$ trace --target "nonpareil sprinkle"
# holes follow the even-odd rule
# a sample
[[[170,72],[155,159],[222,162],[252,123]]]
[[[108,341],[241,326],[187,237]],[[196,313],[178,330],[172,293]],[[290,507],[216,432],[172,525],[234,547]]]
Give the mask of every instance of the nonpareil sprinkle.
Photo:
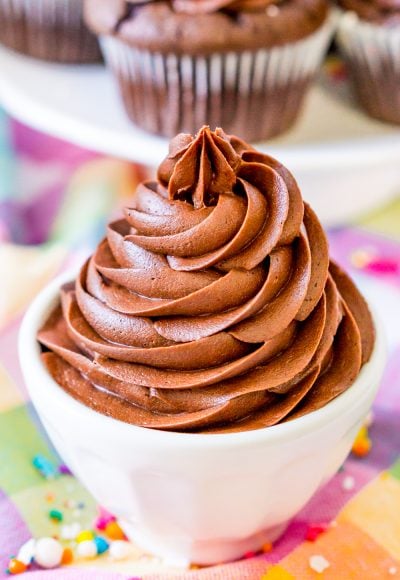
[[[27,569],[27,565],[24,563],[14,558],[9,561],[7,572],[12,575],[16,575],[25,572]]]
[[[362,458],[366,456],[371,451],[372,443],[369,437],[367,426],[363,426],[359,431],[355,440],[352,447],[352,453],[358,457]]]
[[[32,459],[32,464],[42,476],[46,479],[54,479],[58,476],[58,472],[54,466],[47,458],[42,455],[37,455]]]
[[[324,556],[320,555],[314,555],[309,558],[309,565],[311,569],[319,574],[322,574],[326,569],[330,567],[330,563],[328,561]]]
[[[324,523],[314,523],[309,525],[307,529],[305,538],[306,540],[311,542],[315,542],[320,535],[327,531],[328,527],[329,527],[328,524]]]
[[[121,560],[126,559],[130,555],[132,548],[131,544],[126,541],[120,540],[116,540],[110,544],[109,552],[111,558],[117,560]]]
[[[63,520],[63,515],[61,511],[54,509],[53,509],[49,511],[49,518],[56,522],[62,522]]]
[[[349,475],[348,475],[346,476],[345,476],[342,482],[342,488],[346,491],[351,491],[354,489],[355,485],[355,480],[353,476]]]
[[[79,543],[86,541],[90,541],[94,539],[94,533],[90,530],[82,530],[76,537],[76,542]]]
[[[58,466],[58,470],[60,474],[65,475],[72,475],[72,473],[66,464],[62,464]]]
[[[99,536],[94,539],[94,540],[97,550],[98,555],[100,555],[106,552],[109,548],[109,543],[103,538]]]
[[[109,522],[106,526],[105,531],[106,536],[112,540],[121,540],[125,539],[125,537],[124,533],[117,522],[115,521],[111,521],[113,522]]]
[[[66,547],[63,552],[61,562],[62,565],[66,565],[71,564],[74,558],[72,549],[68,547]]]

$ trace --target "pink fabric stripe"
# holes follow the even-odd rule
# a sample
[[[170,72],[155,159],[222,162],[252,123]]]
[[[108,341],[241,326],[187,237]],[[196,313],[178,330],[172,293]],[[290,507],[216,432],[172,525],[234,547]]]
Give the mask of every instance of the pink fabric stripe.
[[[19,157],[28,157],[32,160],[46,164],[56,161],[67,168],[73,168],[80,165],[86,161],[100,156],[100,155],[79,147],[57,138],[36,131],[25,125],[14,120],[10,120],[11,130],[11,136],[13,148],[17,153]]]
[[[356,250],[364,249],[369,251],[373,250],[377,257],[381,259],[394,260],[399,260],[399,243],[378,234],[373,234],[363,230],[355,228],[348,228],[332,231],[329,236],[330,244],[330,249],[332,257],[348,270],[355,270],[351,262],[351,256]],[[372,272],[364,270],[359,270],[368,275],[374,276],[387,283],[400,287],[400,276],[395,272]]]
[[[31,536],[30,532],[24,521],[21,517],[17,509],[10,499],[0,489],[0,537],[1,541],[0,548],[0,578],[10,578],[5,572],[9,561],[10,556],[15,555],[22,544],[28,540]]]

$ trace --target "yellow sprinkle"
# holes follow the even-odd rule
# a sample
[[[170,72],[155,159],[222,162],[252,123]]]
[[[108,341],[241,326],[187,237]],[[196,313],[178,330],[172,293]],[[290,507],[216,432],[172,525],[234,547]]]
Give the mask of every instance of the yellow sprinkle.
[[[78,534],[76,538],[76,542],[79,543],[92,540],[94,537],[94,535],[92,531],[90,530],[83,530]]]
[[[364,424],[359,430],[356,439],[359,438],[363,439],[368,437],[368,429],[366,425]]]
[[[269,569],[261,578],[261,580],[295,580],[295,577],[284,569],[284,568],[279,565],[276,565]]]

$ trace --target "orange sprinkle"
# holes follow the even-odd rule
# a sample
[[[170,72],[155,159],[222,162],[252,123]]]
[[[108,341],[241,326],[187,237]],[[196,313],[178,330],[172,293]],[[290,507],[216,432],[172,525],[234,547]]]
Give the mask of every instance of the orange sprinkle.
[[[105,529],[105,533],[109,539],[116,540],[121,540],[125,539],[125,537],[124,533],[116,521],[113,521],[108,523]]]
[[[352,450],[353,454],[359,457],[364,457],[371,451],[372,443],[369,437],[367,426],[363,426],[359,431],[355,440],[353,444]]]
[[[370,452],[371,448],[371,441],[368,439],[364,440],[362,440],[356,441],[353,445],[352,450],[353,454],[357,456],[358,457],[365,457]]]
[[[53,502],[55,499],[55,494],[50,492],[45,495],[45,500],[49,503]]]
[[[62,556],[61,563],[62,565],[66,565],[70,564],[73,560],[73,553],[71,549],[71,548],[66,547],[64,550]]]
[[[19,560],[15,559],[11,559],[8,565],[8,572],[13,575],[19,574],[24,572],[28,569],[27,568],[26,564],[25,564]]]
[[[262,547],[262,551],[265,553],[271,552],[273,548],[273,547],[272,543],[268,543],[267,541]]]

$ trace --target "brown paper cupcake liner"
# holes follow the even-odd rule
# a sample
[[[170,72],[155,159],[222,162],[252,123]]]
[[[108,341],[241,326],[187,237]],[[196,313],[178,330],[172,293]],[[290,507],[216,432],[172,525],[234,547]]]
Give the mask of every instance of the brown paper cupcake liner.
[[[89,63],[101,60],[101,55],[97,40],[84,25],[82,17],[82,0],[0,0],[0,43],[21,53],[45,60],[69,63]]]
[[[240,134],[243,139],[253,141],[270,138],[281,133],[290,127],[296,119],[308,88],[319,68],[333,33],[334,17],[330,17],[318,31],[300,41],[282,46],[254,51],[232,52],[207,56],[164,54],[137,49],[111,36],[101,37],[101,45],[106,60],[118,81],[119,87],[128,115],[135,124],[149,132],[170,137],[180,132],[195,133],[201,125],[221,126],[229,133]]]
[[[351,79],[357,99],[361,105],[370,116],[387,122],[400,124],[400,27],[390,28],[361,21],[355,13],[348,12],[343,14],[340,20],[337,38],[339,47],[348,65]]]

